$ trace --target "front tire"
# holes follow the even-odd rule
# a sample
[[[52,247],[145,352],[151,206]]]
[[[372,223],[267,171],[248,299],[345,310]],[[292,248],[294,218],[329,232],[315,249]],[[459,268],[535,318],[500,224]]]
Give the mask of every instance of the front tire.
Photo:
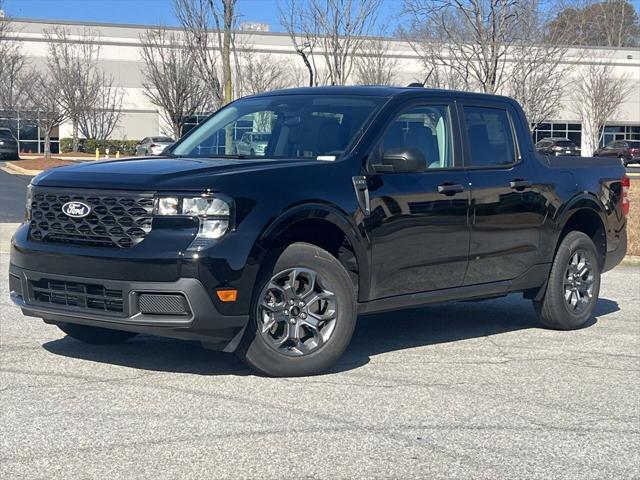
[[[285,249],[271,268],[260,277],[252,304],[252,314],[243,339],[235,353],[248,365],[266,375],[279,377],[312,375],[321,373],[335,363],[349,344],[356,322],[355,294],[352,282],[347,272],[337,259],[328,252],[316,246],[305,243],[294,243]]]
[[[58,328],[71,337],[84,343],[96,345],[101,345],[118,344],[123,343],[137,335],[137,333],[128,332],[88,326],[76,324],[57,324]]]
[[[591,238],[581,232],[574,231],[567,234],[562,241],[554,258],[545,294],[542,300],[534,302],[534,306],[539,319],[543,325],[551,329],[564,330],[571,330],[580,328],[590,319],[599,296],[601,266],[600,257]]]

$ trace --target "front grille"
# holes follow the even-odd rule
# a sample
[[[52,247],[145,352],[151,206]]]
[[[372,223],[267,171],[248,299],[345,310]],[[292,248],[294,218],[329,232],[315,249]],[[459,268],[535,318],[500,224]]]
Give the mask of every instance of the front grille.
[[[98,284],[82,283],[48,279],[47,278],[36,281],[30,281],[30,285],[34,302],[71,307],[92,311],[96,310],[106,312],[123,313],[123,294],[122,290],[114,289],[110,289]]]
[[[29,235],[32,240],[47,242],[61,242],[82,245],[128,248],[140,243],[151,230],[153,217],[153,194],[135,194],[120,192],[97,193],[93,192],[83,194],[62,190],[43,190],[35,188],[33,192],[31,206],[30,230]],[[62,211],[63,204],[74,201],[84,203],[92,208],[89,215],[83,218],[71,218]]]

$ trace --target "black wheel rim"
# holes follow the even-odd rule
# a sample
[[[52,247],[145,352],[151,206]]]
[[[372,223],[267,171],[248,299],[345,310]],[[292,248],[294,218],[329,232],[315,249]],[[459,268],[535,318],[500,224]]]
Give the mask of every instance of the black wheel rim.
[[[261,292],[257,307],[258,328],[265,343],[279,353],[287,356],[300,357],[317,351],[329,340],[335,329],[338,311],[336,296],[327,286],[326,280],[315,271],[307,268],[291,268],[275,274]]]
[[[593,263],[586,251],[582,250],[576,250],[570,257],[565,272],[563,285],[563,289],[565,304],[570,312],[577,315],[582,314],[590,305],[593,298],[595,282],[595,273]]]

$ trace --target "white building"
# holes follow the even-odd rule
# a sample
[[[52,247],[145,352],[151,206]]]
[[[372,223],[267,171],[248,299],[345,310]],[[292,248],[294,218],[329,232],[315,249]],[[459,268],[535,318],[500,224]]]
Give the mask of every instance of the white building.
[[[150,103],[143,93],[139,49],[139,35],[151,26],[115,24],[83,23],[67,21],[48,21],[21,19],[12,19],[14,38],[21,41],[23,51],[33,65],[44,64],[47,54],[47,41],[43,32],[58,26],[66,27],[79,40],[84,30],[89,29],[95,34],[100,47],[100,61],[102,68],[113,76],[116,84],[124,90],[123,118],[114,138],[139,139],[148,136],[169,133],[169,129],[163,125],[156,107]],[[621,49],[591,48],[587,51],[571,52],[566,61],[575,65],[576,72],[582,66],[594,62],[610,62],[614,67],[614,76],[626,76],[633,87],[632,92],[624,102],[615,117],[605,128],[605,143],[614,139],[629,139],[640,140],[640,49]],[[251,48],[255,53],[270,53],[275,60],[303,66],[302,62],[293,49],[290,39],[286,34],[263,31],[246,31],[237,35],[236,44]],[[406,42],[393,40],[388,53],[398,59],[398,78],[400,84],[407,84],[424,78],[424,72],[420,59]],[[582,138],[582,125],[566,104],[551,123],[541,125],[535,135],[537,139],[549,136],[568,137],[580,145]],[[34,152],[42,151],[42,140],[36,127],[24,122],[20,126],[14,122],[14,128],[18,129],[22,150]],[[58,138],[70,137],[70,125],[63,124],[55,134],[53,148],[56,152]],[[0,124],[10,121],[0,118]]]

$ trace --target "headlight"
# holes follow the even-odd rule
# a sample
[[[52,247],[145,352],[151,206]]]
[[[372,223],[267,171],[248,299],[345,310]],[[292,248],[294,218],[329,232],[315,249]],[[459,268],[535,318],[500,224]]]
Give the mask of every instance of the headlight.
[[[182,211],[182,215],[207,216],[224,216],[228,217],[230,213],[229,205],[223,200],[219,198],[213,198],[198,197],[194,198],[183,198]]]
[[[199,217],[199,231],[188,250],[200,250],[207,247],[214,241],[225,235],[230,228],[231,222],[231,203],[219,197],[213,196],[185,197],[170,196],[165,196],[156,198],[155,214],[159,216],[182,216]]]

